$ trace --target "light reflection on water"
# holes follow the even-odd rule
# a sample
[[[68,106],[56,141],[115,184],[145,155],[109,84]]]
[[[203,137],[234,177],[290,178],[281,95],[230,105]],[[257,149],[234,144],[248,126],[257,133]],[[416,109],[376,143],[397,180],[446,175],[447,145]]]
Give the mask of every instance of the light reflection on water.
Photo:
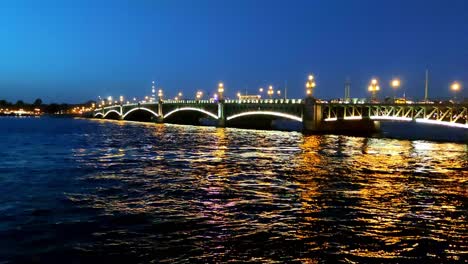
[[[16,219],[22,228],[14,231],[11,224],[0,230],[10,237],[33,237],[45,234],[50,237],[41,250],[33,249],[30,243],[18,243],[10,253],[13,259],[23,260],[31,255],[50,262],[72,259],[83,261],[174,262],[225,262],[233,260],[247,262],[362,262],[462,261],[468,252],[466,214],[468,150],[465,144],[440,143],[327,135],[307,136],[294,132],[263,131],[121,122],[78,120],[50,120],[73,128],[73,132],[42,136],[58,149],[49,153],[49,159],[60,160],[63,156],[54,154],[68,150],[68,162],[62,165],[73,172],[68,173],[49,171],[50,183],[67,176],[67,183],[57,183],[59,191],[55,197],[27,192],[28,197],[37,196],[38,205],[23,200],[19,209],[30,214],[30,222]],[[0,170],[12,167],[8,158],[0,163]],[[47,192],[50,185],[39,183],[40,191]],[[30,170],[15,173],[34,173],[35,167],[31,166]],[[47,213],[37,213],[37,208],[42,208]],[[74,140],[67,140],[72,133]]]

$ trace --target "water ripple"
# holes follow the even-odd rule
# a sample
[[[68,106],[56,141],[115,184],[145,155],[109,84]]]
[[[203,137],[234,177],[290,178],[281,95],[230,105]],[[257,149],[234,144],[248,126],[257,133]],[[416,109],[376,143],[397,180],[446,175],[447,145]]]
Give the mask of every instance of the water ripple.
[[[15,148],[1,148],[0,179],[2,184],[0,198],[0,254],[13,263],[18,262],[99,262],[163,263],[210,262],[340,262],[349,263],[372,262],[463,262],[468,252],[466,214],[468,163],[467,146],[462,144],[440,143],[327,135],[307,136],[294,132],[260,131],[236,129],[79,120],[49,120],[44,122],[62,126],[62,130],[53,135],[49,131],[15,139]],[[0,134],[0,142],[10,144],[12,135]]]

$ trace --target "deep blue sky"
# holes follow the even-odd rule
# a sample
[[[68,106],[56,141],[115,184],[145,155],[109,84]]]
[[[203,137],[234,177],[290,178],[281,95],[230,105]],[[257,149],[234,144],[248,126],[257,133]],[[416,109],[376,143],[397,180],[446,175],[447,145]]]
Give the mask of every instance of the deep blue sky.
[[[78,102],[110,95],[141,96],[149,93],[152,78],[162,87],[167,95],[172,97],[180,90],[192,97],[197,89],[214,92],[219,80],[224,81],[228,94],[232,95],[247,88],[252,92],[265,85],[283,86],[287,79],[289,97],[303,97],[305,76],[310,72],[316,75],[318,84],[316,95],[323,98],[342,97],[345,77],[352,79],[351,96],[365,98],[367,84],[374,75],[381,80],[383,89],[390,95],[388,83],[393,76],[401,76],[407,95],[420,98],[423,94],[425,67],[429,67],[431,73],[430,96],[450,96],[449,83],[456,79],[465,84],[462,94],[468,96],[468,0],[397,0],[379,1],[375,0],[271,1],[239,0],[227,1],[173,1],[103,0],[61,1],[43,0],[39,1],[3,0],[0,4],[0,97],[14,101],[21,99],[28,101],[40,97],[46,102]]]

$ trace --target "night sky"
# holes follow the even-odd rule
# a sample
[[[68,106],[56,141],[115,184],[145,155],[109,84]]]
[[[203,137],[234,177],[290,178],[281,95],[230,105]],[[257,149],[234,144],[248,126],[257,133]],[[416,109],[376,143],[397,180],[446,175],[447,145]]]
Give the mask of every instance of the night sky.
[[[38,96],[46,102],[63,102],[76,103],[107,96],[141,97],[150,93],[152,79],[162,88],[167,97],[172,97],[180,90],[187,97],[193,97],[197,88],[213,94],[219,81],[225,82],[227,95],[234,96],[238,91],[256,93],[259,87],[270,85],[282,88],[287,80],[288,97],[303,98],[306,75],[312,72],[317,78],[316,96],[323,98],[343,97],[343,87],[346,77],[351,80],[351,97],[368,97],[366,87],[372,77],[379,78],[383,91],[380,96],[392,95],[389,85],[391,78],[400,77],[407,96],[421,98],[424,92],[424,73],[427,66],[430,71],[430,96],[450,97],[449,84],[456,79],[464,85],[462,95],[468,97],[468,0],[398,0],[378,1],[374,0],[272,1],[205,1],[201,0],[179,1],[98,0],[62,1],[43,0],[39,1],[1,0],[0,8],[0,99],[33,101]]]

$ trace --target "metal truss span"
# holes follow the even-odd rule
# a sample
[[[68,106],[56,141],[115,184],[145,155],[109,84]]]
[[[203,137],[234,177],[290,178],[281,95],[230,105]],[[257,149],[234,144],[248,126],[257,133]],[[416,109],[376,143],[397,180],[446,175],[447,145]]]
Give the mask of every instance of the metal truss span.
[[[359,120],[363,119],[380,120],[411,121],[422,123],[455,127],[468,129],[468,107],[465,105],[439,105],[431,104],[399,105],[355,104],[328,104],[330,105],[325,105],[323,113],[324,121],[351,120]]]
[[[135,111],[140,110],[146,111],[157,117],[160,116],[157,113],[150,109],[143,107],[139,107],[141,108],[134,108],[128,111],[124,114],[122,118],[125,119],[126,116]]]
[[[116,110],[111,110],[107,112],[103,115],[104,118],[108,115],[113,112],[117,113],[120,117],[121,115],[122,114],[118,111]]]
[[[302,119],[303,118],[292,115],[279,112],[267,111],[248,111],[250,112],[245,112],[233,115],[226,118],[227,121],[240,117],[254,115],[265,115],[281,117],[293,120],[300,122],[302,122]]]
[[[165,115],[164,114],[164,119],[177,112],[182,111],[197,111],[208,115],[214,118],[214,119],[218,119],[218,116],[208,111],[202,109],[190,107],[181,107],[183,108],[178,108],[169,112]]]

